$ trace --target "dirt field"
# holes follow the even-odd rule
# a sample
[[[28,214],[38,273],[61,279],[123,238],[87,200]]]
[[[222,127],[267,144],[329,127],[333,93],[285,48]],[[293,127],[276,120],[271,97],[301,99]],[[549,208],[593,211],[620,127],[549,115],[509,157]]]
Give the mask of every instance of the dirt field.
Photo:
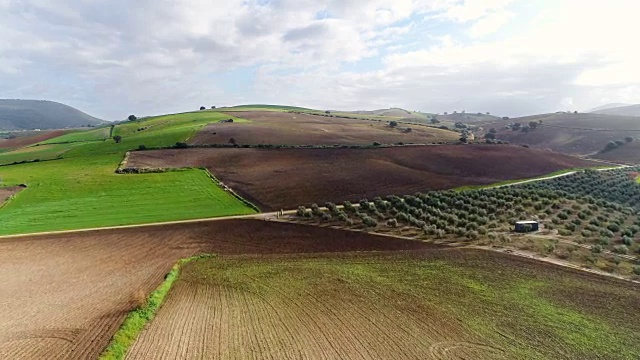
[[[13,187],[0,187],[0,206],[11,196],[23,189],[24,188],[17,186]]]
[[[394,129],[388,126],[386,122],[336,118],[280,112],[257,111],[235,112],[229,114],[252,121],[248,123],[221,123],[208,125],[189,142],[195,144],[227,144],[232,137],[240,144],[268,144],[301,145],[366,144],[371,144],[376,141],[380,143],[429,143],[445,141],[458,141],[459,135],[455,132],[415,125],[411,127],[413,131],[406,133],[402,131],[407,126],[401,125]]]
[[[95,359],[105,346],[126,315],[136,304],[136,299],[143,298],[157,286],[176,260],[200,252],[224,254],[280,254],[285,253],[415,249],[430,247],[426,244],[321,228],[254,220],[227,221],[99,231],[61,235],[0,239],[0,317],[2,324],[0,331],[0,359]]]
[[[452,188],[467,185],[489,184],[503,180],[529,178],[546,174],[565,168],[601,165],[560,154],[511,146],[483,145],[445,145],[441,146],[418,146],[372,149],[289,149],[273,150],[251,149],[196,149],[131,152],[128,166],[139,167],[170,167],[205,166],[222,181],[265,211],[294,208],[312,203],[353,201],[392,194],[406,194]]]
[[[520,258],[478,250],[440,249],[426,252],[371,254],[349,254],[261,259],[228,257],[198,261],[188,264],[154,320],[145,329],[129,352],[128,359],[496,359],[629,359],[640,354],[636,345],[640,339],[638,286]]]
[[[53,138],[59,136],[63,135],[69,132],[68,130],[53,130],[51,131],[29,132],[30,135],[26,136],[19,136],[15,138],[11,139],[0,139],[0,149],[8,149],[17,148],[30,145]]]

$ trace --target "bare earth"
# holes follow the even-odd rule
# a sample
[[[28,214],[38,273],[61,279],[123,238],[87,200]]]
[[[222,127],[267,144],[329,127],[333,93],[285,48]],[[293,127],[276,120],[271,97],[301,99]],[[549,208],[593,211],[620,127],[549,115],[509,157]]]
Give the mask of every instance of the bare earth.
[[[369,149],[248,149],[223,148],[140,151],[131,152],[128,167],[182,167],[205,166],[223,182],[265,211],[294,208],[314,202],[321,204],[328,202],[358,201],[363,198],[439,190],[468,185],[484,185],[504,180],[530,178],[569,168],[601,165],[592,162],[561,154],[512,146],[486,145],[440,145],[436,146],[415,146]]]
[[[126,315],[136,305],[136,299],[151,292],[178,259],[202,252],[224,254],[280,254],[284,253],[418,249],[430,246],[423,243],[399,240],[394,241],[381,237],[297,225],[254,220],[222,221],[86,232],[69,234],[0,239],[0,317],[2,324],[0,331],[0,359],[95,359],[104,348]]]
[[[18,192],[24,188],[17,186],[13,187],[0,187],[0,206],[10,197]]]
[[[429,143],[445,141],[457,141],[459,137],[458,133],[435,128],[416,125],[411,125],[412,131],[408,133],[402,132],[407,126],[402,124],[397,128],[392,128],[385,122],[351,119],[335,118],[302,114],[262,111],[251,111],[247,112],[234,112],[229,114],[252,121],[248,123],[221,123],[208,125],[189,142],[195,144],[227,144],[232,137],[240,144],[270,144],[293,145],[371,144],[376,141],[380,143]]]
[[[8,149],[21,147],[30,145],[63,135],[71,131],[65,130],[52,130],[50,131],[28,132],[29,136],[19,136],[15,138],[11,139],[0,139],[0,149]]]

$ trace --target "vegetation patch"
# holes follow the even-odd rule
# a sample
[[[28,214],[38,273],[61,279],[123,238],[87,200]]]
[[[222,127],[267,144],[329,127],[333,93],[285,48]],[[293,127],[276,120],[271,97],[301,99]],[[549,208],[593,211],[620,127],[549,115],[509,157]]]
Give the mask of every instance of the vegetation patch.
[[[185,171],[127,176],[118,175],[113,172],[129,149],[138,149],[140,145],[153,146],[168,146],[187,139],[208,123],[229,118],[226,114],[203,112],[134,120],[115,126],[114,133],[122,137],[118,144],[114,140],[96,141],[82,141],[64,144],[46,144],[0,154],[0,162],[10,163],[23,159],[26,163],[0,167],[0,176],[6,185],[28,184],[28,188],[17,198],[2,209],[0,219],[3,225],[0,234],[11,234],[132,224],[253,213],[254,211],[213,183],[204,170],[194,169]],[[41,158],[46,152],[58,160],[54,162],[43,162]],[[136,130],[140,127],[149,126],[147,130],[140,132]]]

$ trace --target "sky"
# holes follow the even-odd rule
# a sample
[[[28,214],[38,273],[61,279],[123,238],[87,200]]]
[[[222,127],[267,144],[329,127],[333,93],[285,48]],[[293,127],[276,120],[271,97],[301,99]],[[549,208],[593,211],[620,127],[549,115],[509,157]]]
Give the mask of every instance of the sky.
[[[436,113],[459,111],[486,112],[503,116],[518,116],[559,111],[582,111],[609,103],[640,103],[640,49],[637,38],[640,1],[632,0],[218,0],[0,0],[0,98],[39,99],[62,102],[105,120],[121,120],[132,114],[144,116],[195,110],[201,106],[226,106],[244,104],[282,104],[334,110],[369,110],[392,107]]]

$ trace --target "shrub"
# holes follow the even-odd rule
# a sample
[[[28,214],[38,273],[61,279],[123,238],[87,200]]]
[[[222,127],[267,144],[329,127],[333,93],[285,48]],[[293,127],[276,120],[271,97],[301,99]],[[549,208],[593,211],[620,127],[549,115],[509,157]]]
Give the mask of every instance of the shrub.
[[[374,227],[378,225],[378,224],[377,220],[366,215],[362,218],[362,220],[364,225],[368,227]]]
[[[620,226],[616,223],[610,223],[607,227],[607,229],[614,233],[619,232],[620,230]]]
[[[633,269],[633,273],[636,275],[640,275],[640,266],[634,266]]]
[[[633,243],[633,239],[627,236],[623,236],[622,241],[624,245],[628,246],[632,246],[634,242]]]
[[[593,245],[591,248],[591,252],[594,253],[601,253],[602,251],[602,246],[600,245]]]
[[[628,247],[624,245],[619,245],[614,247],[613,251],[618,254],[627,254],[628,252]]]
[[[600,237],[598,240],[598,244],[601,245],[609,245],[610,241],[608,238],[604,237]]]
[[[585,229],[581,231],[581,235],[584,237],[588,237],[587,238],[592,236],[592,232],[588,230]]]
[[[306,212],[306,208],[304,206],[300,206],[298,207],[296,212],[297,216],[301,217],[304,216],[305,212]]]
[[[477,231],[473,230],[466,232],[465,236],[469,239],[473,240],[478,239],[479,235],[479,233]]]
[[[387,222],[387,226],[395,228],[398,226],[398,223],[396,219],[389,219]]]

